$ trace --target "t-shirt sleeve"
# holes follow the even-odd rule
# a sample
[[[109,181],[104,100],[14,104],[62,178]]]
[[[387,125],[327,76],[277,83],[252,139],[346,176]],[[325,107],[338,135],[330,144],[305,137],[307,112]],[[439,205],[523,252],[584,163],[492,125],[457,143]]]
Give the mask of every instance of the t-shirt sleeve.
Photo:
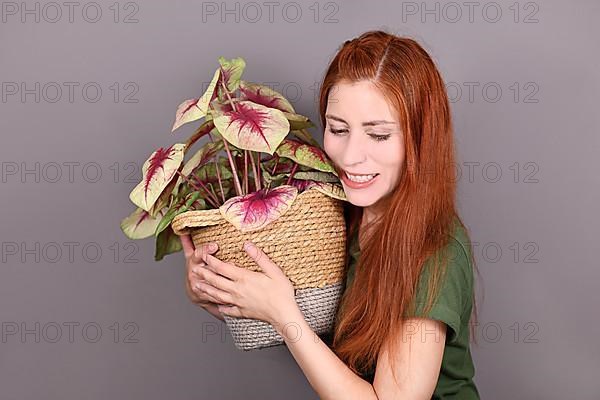
[[[464,311],[471,296],[472,286],[472,279],[470,278],[471,264],[467,255],[466,250],[458,240],[451,238],[449,243],[441,254],[448,258],[446,273],[441,276],[439,291],[431,309],[426,315],[423,314],[425,303],[427,299],[427,288],[429,276],[433,263],[433,257],[426,262],[422,271],[416,293],[415,312],[414,317],[424,317],[444,322],[447,326],[446,341],[453,344],[458,338],[463,328],[464,319]]]

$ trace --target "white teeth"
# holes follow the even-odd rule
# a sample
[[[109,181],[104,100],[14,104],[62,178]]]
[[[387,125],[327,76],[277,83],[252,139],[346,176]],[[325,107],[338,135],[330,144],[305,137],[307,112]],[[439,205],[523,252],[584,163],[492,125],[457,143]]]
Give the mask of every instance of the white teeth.
[[[346,174],[346,175],[351,181],[360,183],[369,181],[375,177],[376,175],[377,174],[365,175],[361,176],[351,175],[347,173]]]

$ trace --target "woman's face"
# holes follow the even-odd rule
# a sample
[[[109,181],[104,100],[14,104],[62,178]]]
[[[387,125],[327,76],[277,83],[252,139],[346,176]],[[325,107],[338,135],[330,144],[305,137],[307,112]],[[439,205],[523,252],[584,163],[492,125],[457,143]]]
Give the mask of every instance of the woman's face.
[[[382,198],[393,191],[398,183],[405,156],[405,150],[399,122],[395,113],[379,90],[367,80],[353,83],[339,83],[332,88],[329,95],[326,111],[326,123],[324,135],[324,150],[336,166],[344,189],[349,202],[357,206],[368,207],[375,204]]]

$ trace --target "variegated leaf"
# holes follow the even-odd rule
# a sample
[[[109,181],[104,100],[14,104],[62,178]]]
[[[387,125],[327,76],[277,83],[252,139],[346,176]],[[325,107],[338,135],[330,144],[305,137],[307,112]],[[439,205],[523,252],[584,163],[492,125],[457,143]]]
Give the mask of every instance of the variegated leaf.
[[[201,166],[207,163],[212,161],[216,155],[225,147],[222,141],[218,141],[216,142],[208,142],[203,145],[189,160],[185,162],[184,166],[181,172],[183,175],[187,176],[191,173],[194,168]]]
[[[289,123],[282,111],[254,103],[250,101],[242,101],[236,104],[236,110],[218,114],[213,121],[220,133],[228,142],[241,149],[268,153],[272,155],[289,132]]]
[[[137,206],[149,212],[167,185],[170,183],[183,160],[185,144],[177,143],[167,148],[160,148],[151,155],[149,159],[144,162],[142,169],[142,181],[134,188],[130,194],[130,200]]]
[[[271,108],[275,108],[291,115],[289,116],[298,116],[296,115],[293,107],[285,97],[276,91],[264,85],[244,81],[240,81],[240,86],[241,100],[249,100],[255,103]]]
[[[219,209],[223,217],[242,232],[248,232],[258,230],[266,226],[276,220],[287,212],[293,203],[299,191],[296,187],[288,185],[284,185],[269,190],[263,189],[244,196],[237,196],[226,201]]]
[[[241,76],[245,68],[246,64],[244,59],[239,57],[234,59],[228,60],[223,57],[219,57],[219,62],[221,66],[222,75],[221,76],[221,80],[225,85],[229,92],[233,92],[239,87],[240,83]]]
[[[219,77],[220,69],[217,69],[214,74],[212,79],[203,95],[199,98],[186,100],[179,105],[176,114],[175,120],[171,132],[174,131],[184,124],[201,119],[207,114],[209,103],[215,98],[216,94],[215,90]]]
[[[121,229],[126,236],[130,239],[143,239],[152,236],[154,233],[163,216],[162,212],[159,212],[155,218],[151,217],[148,212],[138,207],[134,212],[122,220],[120,224]]]
[[[276,152],[280,157],[285,157],[291,159],[299,164],[324,172],[328,172],[335,173],[335,170],[333,166],[329,161],[324,151],[317,147],[302,143],[294,140],[285,139],[277,149]]]

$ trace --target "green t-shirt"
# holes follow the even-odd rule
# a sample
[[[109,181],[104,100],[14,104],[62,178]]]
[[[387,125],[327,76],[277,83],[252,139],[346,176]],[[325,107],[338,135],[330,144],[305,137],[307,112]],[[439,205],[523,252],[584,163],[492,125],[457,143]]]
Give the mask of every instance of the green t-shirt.
[[[443,284],[439,290],[437,299],[426,317],[444,322],[447,326],[446,342],[438,381],[432,399],[442,399],[479,400],[479,393],[473,381],[474,367],[469,346],[470,333],[469,328],[469,320],[472,308],[473,269],[467,254],[470,256],[468,243],[469,239],[464,229],[457,222],[455,230],[447,246],[450,256]],[[419,282],[416,295],[416,315],[421,316],[427,296],[427,281],[431,266],[430,258],[424,266]],[[349,255],[349,263],[346,284],[346,288],[350,285],[354,277],[355,265],[360,255],[360,249],[358,243],[358,234],[350,238]],[[373,384],[375,370],[371,369],[363,378]]]

